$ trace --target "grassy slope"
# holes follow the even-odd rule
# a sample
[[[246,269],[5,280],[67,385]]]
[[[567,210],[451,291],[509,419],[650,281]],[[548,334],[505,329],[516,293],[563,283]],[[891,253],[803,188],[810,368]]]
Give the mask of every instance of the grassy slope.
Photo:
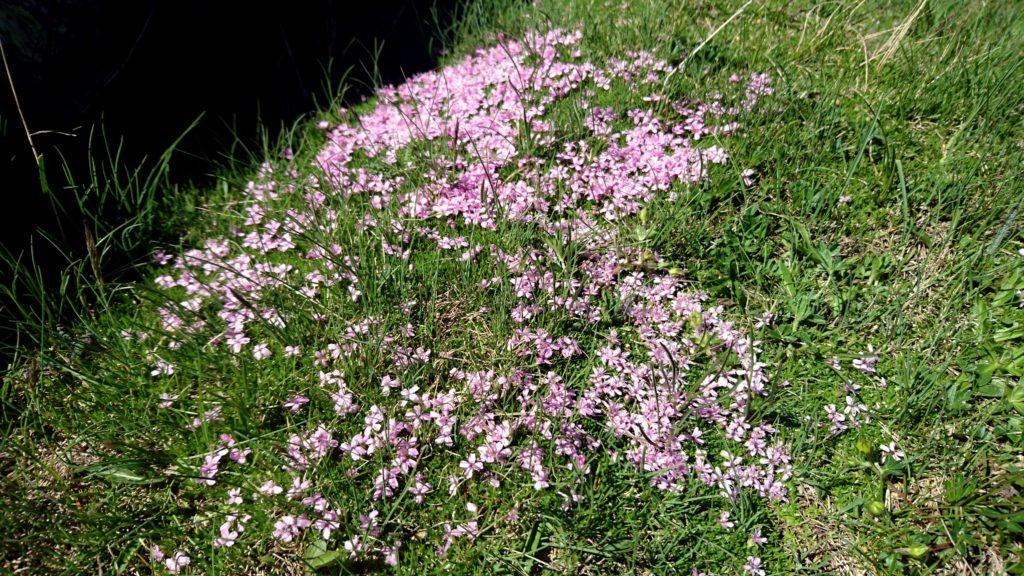
[[[837,3],[753,3],[698,51],[672,87],[675,95],[703,95],[723,86],[729,73],[770,70],[777,79],[770,110],[745,119],[743,136],[729,140],[730,164],[676,205],[650,211],[643,241],[683,269],[685,276],[745,317],[772,311],[774,327],[760,337],[776,387],[755,416],[776,423],[790,441],[797,471],[789,503],[771,506],[746,498],[733,510],[737,525],[764,527],[770,542],[758,552],[772,573],[846,570],[850,573],[993,572],[1019,563],[1024,475],[1019,468],[1024,390],[1018,383],[1024,370],[1024,260],[1019,216],[1021,187],[1024,23],[1015,3]],[[144,347],[116,338],[122,328],[148,324],[156,297],[142,287],[126,287],[123,302],[79,327],[93,342],[59,337],[5,379],[3,398],[9,430],[0,448],[3,495],[0,525],[7,566],[45,572],[147,571],[144,544],[192,539],[191,550],[206,548],[217,523],[197,521],[199,494],[190,481],[155,472],[192,465],[215,439],[181,431],[186,415],[170,416],[154,408],[158,392],[193,389],[199,402],[216,398],[233,408],[232,426],[259,441],[296,425],[284,417],[266,420],[255,407],[275,405],[294,391],[295,367],[276,359],[258,368],[227,356],[197,353],[171,380],[149,378]],[[438,561],[429,546],[412,547],[401,568],[415,574],[417,561],[457,571],[528,570],[657,573],[698,567],[718,573],[736,573],[748,553],[745,530],[721,530],[712,489],[672,496],[650,489],[626,468],[609,467],[578,509],[563,513],[560,498],[513,487],[480,496],[495,511],[517,510],[526,521],[495,527],[488,535]],[[646,48],[677,62],[734,13],[741,3],[575,3],[555,0],[534,8],[493,6],[463,29],[456,52],[486,41],[495,28],[517,33],[548,23],[583,28],[588,55],[618,55],[628,48]],[[443,342],[451,355],[498,351],[511,328],[480,308],[507,305],[471,288],[493,270],[472,271],[424,254],[414,275],[387,269],[394,281],[368,283],[365,301],[394,303],[410,296],[423,302],[418,320],[424,343]],[[261,546],[217,554],[206,568],[236,572],[276,564],[268,573],[302,568],[285,550]],[[857,396],[873,410],[870,423],[836,436],[827,434],[824,405],[844,403],[844,386],[863,385]],[[207,211],[185,243],[197,242],[234,221],[231,192],[209,194]],[[886,387],[849,367],[871,344],[877,350]],[[299,155],[316,153],[321,138],[311,129],[293,136]],[[906,460],[880,465],[879,446],[894,438]],[[366,500],[339,472],[334,483],[342,502]],[[455,501],[422,519],[426,524],[459,515]],[[750,166],[761,176],[756,187],[742,187],[737,170]],[[370,247],[351,229],[341,233],[371,261]],[[508,245],[533,241],[527,229],[498,239]],[[377,311],[397,326],[402,316],[383,304]],[[621,88],[610,96],[626,103],[637,96]],[[825,362],[838,357],[839,373]]]

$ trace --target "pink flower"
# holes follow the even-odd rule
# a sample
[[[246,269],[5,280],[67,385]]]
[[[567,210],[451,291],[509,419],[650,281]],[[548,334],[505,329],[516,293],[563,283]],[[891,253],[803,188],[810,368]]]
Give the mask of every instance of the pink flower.
[[[882,460],[884,461],[890,458],[894,461],[900,461],[907,455],[902,451],[897,448],[895,441],[891,441],[887,444],[881,444],[880,449],[883,455]]]
[[[305,515],[294,516],[290,515],[285,515],[275,522],[274,526],[273,537],[284,542],[290,542],[300,534],[304,529],[309,527],[311,523]]]
[[[311,481],[294,476],[291,487],[287,491],[286,496],[290,501],[301,497],[312,485]]]
[[[237,539],[241,531],[244,530],[240,522],[236,525],[237,516],[232,514],[227,516],[226,521],[219,526],[219,536],[215,539],[213,543],[215,547],[232,547]]]
[[[423,504],[425,499],[425,495],[431,492],[432,488],[430,484],[424,481],[422,474],[417,474],[413,481],[413,485],[409,488],[409,492],[413,494],[415,502],[418,504]]]
[[[459,463],[459,467],[463,469],[466,479],[472,478],[475,473],[483,470],[483,463],[478,460],[476,454],[470,454],[467,459],[463,460]]]
[[[361,539],[357,534],[350,539],[346,540],[343,544],[344,549],[349,553],[350,558],[355,558],[362,550]]]
[[[289,410],[293,413],[297,413],[303,406],[309,402],[309,398],[303,395],[299,394],[290,399],[283,403],[283,407]]]
[[[166,264],[174,257],[158,249],[153,251],[153,256],[154,260],[158,264],[162,266]]]
[[[742,171],[741,176],[745,185],[750,186],[754,183],[755,179],[755,171],[752,169],[746,169]]]
[[[398,566],[398,549],[400,545],[400,542],[395,542],[392,546],[388,547],[384,547],[382,551],[384,554],[384,561],[386,565],[391,566]]]
[[[831,423],[831,432],[835,434],[847,429],[846,416],[841,412],[837,408],[835,404],[830,404],[825,407],[827,417]]]
[[[262,360],[266,358],[269,358],[272,354],[267,343],[260,343],[253,347],[252,353],[253,357],[257,360]]]
[[[210,454],[204,457],[204,462],[199,469],[199,478],[196,479],[196,482],[209,486],[213,486],[216,482],[214,478],[218,472],[220,460],[223,455],[219,453]]]
[[[332,533],[340,528],[340,515],[336,511],[328,509],[324,511],[322,517],[313,523],[313,527],[320,532],[322,536],[325,540],[329,540]]]
[[[200,428],[205,423],[222,421],[221,406],[216,406],[206,411],[202,415],[195,417],[190,424],[189,428],[193,430]]]
[[[252,452],[252,450],[247,448],[241,449],[236,448],[232,448],[229,452],[229,459],[234,462],[239,464],[243,464],[247,462],[247,458]]]
[[[156,362],[156,367],[150,372],[151,376],[172,375],[174,374],[174,366],[168,362],[162,359],[158,358]]]
[[[267,480],[262,484],[258,490],[261,495],[268,496],[273,496],[281,494],[284,490],[283,488],[279,486],[272,480]]]
[[[875,364],[879,361],[879,357],[873,354],[874,350],[872,346],[869,345],[868,355],[863,356],[852,361],[853,368],[865,373],[876,373]]]
[[[244,346],[250,342],[250,339],[242,332],[228,332],[226,342],[233,353],[238,354]]]
[[[164,560],[164,564],[168,572],[172,574],[178,574],[180,570],[190,564],[191,559],[181,551],[176,551],[172,556]]]
[[[719,519],[719,523],[723,529],[731,529],[735,526],[734,522],[730,520],[731,513],[728,511],[721,511]]]
[[[766,572],[762,568],[762,563],[760,557],[748,556],[746,564],[743,567],[744,572],[752,576],[765,576]]]

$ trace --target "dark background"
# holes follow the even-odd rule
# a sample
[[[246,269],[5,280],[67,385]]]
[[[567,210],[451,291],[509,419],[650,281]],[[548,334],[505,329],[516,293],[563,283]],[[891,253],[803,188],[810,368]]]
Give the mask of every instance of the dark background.
[[[439,47],[437,30],[450,24],[458,0],[355,1],[306,0],[278,3],[178,0],[119,1],[101,0],[0,0],[0,32],[23,113],[37,149],[46,159],[54,189],[62,184],[57,147],[74,170],[83,168],[90,127],[102,125],[112,145],[123,139],[123,163],[131,167],[145,157],[157,157],[202,113],[199,127],[186,137],[172,165],[174,178],[202,183],[227,155],[258,144],[258,129],[261,124],[272,132],[326,103],[332,88],[336,91],[348,69],[346,97],[350,100],[366,94],[374,79],[392,84],[435,65]],[[0,211],[0,233],[3,246],[16,252],[32,230],[47,221],[50,205],[41,197],[35,165],[4,73],[0,93],[0,183],[6,208]]]
[[[170,166],[174,181],[209,184],[217,167],[259,145],[261,125],[273,135],[327,101],[344,81],[347,103],[367,94],[376,80],[390,85],[436,65],[441,34],[457,15],[461,0],[352,1],[302,0],[280,3],[180,0],[0,0],[0,31],[18,98],[37,150],[45,159],[50,187],[58,192],[65,184],[63,162],[80,183],[87,175],[89,129],[102,127],[111,147],[123,142],[120,164],[129,169],[160,154],[202,114],[200,125],[184,138]],[[0,213],[0,247],[13,254],[25,253],[33,233],[36,258],[48,275],[65,263],[38,238],[39,231],[50,231],[70,252],[81,255],[84,244],[80,217],[71,212],[59,223],[47,198],[41,193],[37,171],[5,74],[0,74],[0,192],[4,203]],[[103,141],[95,135],[94,147]]]

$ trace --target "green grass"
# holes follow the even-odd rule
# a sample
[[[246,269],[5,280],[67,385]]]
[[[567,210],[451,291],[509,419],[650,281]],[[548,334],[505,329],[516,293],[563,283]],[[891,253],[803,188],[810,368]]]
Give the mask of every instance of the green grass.
[[[399,502],[380,512],[432,529],[408,535],[398,573],[618,574],[737,573],[749,554],[761,556],[770,574],[941,574],[1024,573],[1024,461],[1024,260],[1020,213],[1024,199],[1024,9],[1014,2],[635,2],[551,0],[534,5],[485,1],[468,9],[449,41],[453,59],[505,32],[512,36],[553,25],[584,31],[584,57],[597,61],[645,48],[673,62],[692,56],[666,87],[671,98],[727,91],[729,74],[770,71],[777,92],[743,120],[742,134],[727,141],[731,161],[677,201],[658,203],[621,227],[742,319],[770,311],[776,320],[760,337],[774,388],[754,409],[753,418],[774,424],[790,446],[796,473],[787,503],[772,504],[747,496],[730,508],[739,529],[723,530],[717,522],[723,499],[698,482],[682,495],[659,492],[631,467],[604,458],[585,485],[582,504],[564,509],[558,486],[539,493],[520,481],[476,490],[472,498],[496,521],[474,543],[458,542],[445,558],[434,554],[439,524],[467,517],[460,499],[418,510]],[[266,539],[227,549],[211,549],[220,517],[190,476],[217,438],[210,431],[184,429],[196,412],[217,401],[234,436],[257,451],[252,467],[222,471],[247,496],[280,465],[269,454],[308,418],[331,413],[330,401],[315,391],[316,373],[278,354],[261,364],[192,342],[183,343],[173,377],[151,378],[150,344],[120,337],[121,330],[149,329],[164,298],[150,283],[99,283],[86,259],[43,314],[26,309],[24,345],[2,382],[0,456],[0,573],[150,573],[149,545],[186,546],[206,573],[304,573],[313,561],[324,574],[386,570],[318,554],[309,542],[284,546]],[[373,340],[411,320],[417,332],[409,342],[446,354],[402,377],[425,388],[451,367],[515,366],[506,349],[512,293],[475,288],[502,268],[461,266],[450,253],[416,251],[413,272],[386,260],[356,225],[364,199],[330,200],[345,217],[331,239],[361,258],[363,300],[353,304],[341,292],[325,295],[326,321],[308,319],[318,308],[282,291],[273,296],[290,317],[283,336],[267,325],[265,337],[300,342],[328,341],[361,316],[380,317],[362,361],[345,367],[349,385],[370,397],[388,360]],[[187,212],[186,249],[244,219],[234,203],[250,175],[229,175]],[[871,411],[871,422],[833,437],[827,430],[824,406],[844,403],[844,387],[852,384]],[[368,493],[346,475],[347,466],[327,463],[315,471],[349,511],[348,526],[368,507]],[[495,232],[461,230],[472,241],[512,248],[542,243],[538,231],[522,225]],[[281,138],[302,160],[314,156],[323,138],[310,122]],[[271,409],[303,387],[312,388],[310,412],[296,416]],[[849,366],[870,347],[876,348],[884,387]],[[621,84],[594,104],[641,105],[640,96]],[[906,454],[904,461],[882,463],[878,446],[893,439]],[[173,410],[157,410],[157,397],[166,391],[194,401]],[[572,103],[552,112],[570,134],[579,111]],[[256,512],[246,532],[268,534],[274,517]],[[769,542],[755,551],[746,535],[760,526]],[[349,438],[362,423],[339,421],[335,438]],[[749,166],[760,175],[755,186],[743,187],[740,172]],[[76,313],[74,324],[57,329],[50,318]],[[450,469],[429,469],[438,491]],[[409,317],[398,306],[409,298],[419,302]],[[594,340],[602,333],[581,328],[576,338]],[[408,150],[420,162],[438,150]]]

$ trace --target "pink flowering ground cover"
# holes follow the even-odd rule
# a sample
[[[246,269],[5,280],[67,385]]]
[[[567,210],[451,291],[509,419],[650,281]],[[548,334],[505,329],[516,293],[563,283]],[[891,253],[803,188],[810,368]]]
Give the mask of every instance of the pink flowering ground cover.
[[[771,76],[753,71],[729,78],[729,93],[668,99],[662,90],[674,67],[649,52],[630,52],[597,64],[582,55],[580,31],[555,29],[497,41],[445,67],[378,91],[373,103],[319,124],[324,140],[317,153],[265,164],[235,206],[228,232],[175,255],[160,254],[158,325],[123,337],[150,342],[152,377],[162,382],[156,417],[179,420],[182,435],[206,439],[205,448],[180,465],[196,487],[197,510],[189,540],[151,542],[153,560],[176,574],[232,549],[267,550],[311,558],[315,565],[439,561],[496,534],[533,525],[541,513],[572,513],[610,472],[641,489],[704,494],[724,518],[743,500],[785,501],[792,472],[789,451],[772,424],[749,417],[751,405],[768,393],[770,374],[760,359],[755,323],[718,304],[644,245],[649,210],[663,210],[729,164],[728,142],[742,136],[742,119],[774,94]],[[272,395],[218,397],[216,371],[177,358],[217,357]],[[624,106],[606,96],[624,87],[640,96]],[[756,553],[741,569],[762,574]]]

